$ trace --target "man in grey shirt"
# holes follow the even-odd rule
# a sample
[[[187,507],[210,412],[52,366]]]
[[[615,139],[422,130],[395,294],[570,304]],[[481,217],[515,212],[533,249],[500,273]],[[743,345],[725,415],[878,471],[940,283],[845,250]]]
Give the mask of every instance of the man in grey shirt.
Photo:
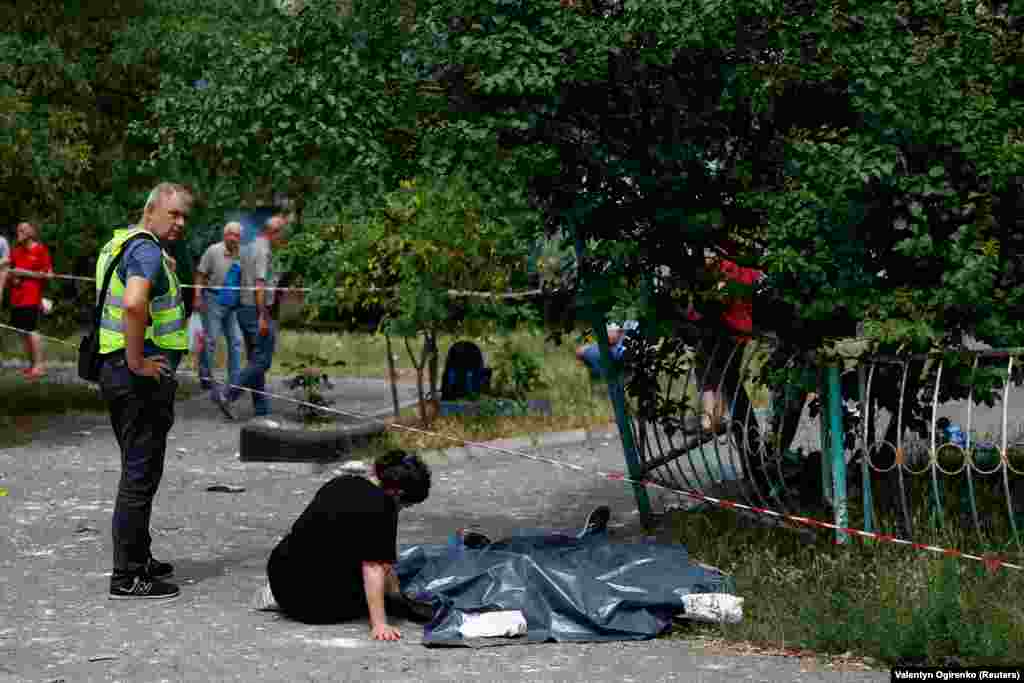
[[[223,241],[212,245],[204,252],[196,273],[196,284],[202,286],[195,289],[193,309],[201,313],[206,340],[199,358],[201,382],[204,387],[213,387],[213,371],[218,340],[223,335],[227,344],[227,383],[234,384],[239,380],[242,337],[236,314],[240,299],[239,287],[241,283],[239,253],[242,225],[237,222],[229,222],[223,228]],[[226,286],[226,289],[212,289]]]
[[[231,404],[240,399],[243,387],[251,390],[255,416],[260,417],[269,414],[270,400],[264,395],[266,374],[271,366],[276,337],[276,326],[271,317],[271,311],[277,279],[273,270],[272,257],[273,248],[282,241],[288,218],[282,214],[276,214],[269,218],[258,236],[241,250],[241,277],[242,287],[237,317],[246,344],[248,363],[241,373],[237,382],[225,392],[211,389],[211,397],[225,415],[232,417]]]

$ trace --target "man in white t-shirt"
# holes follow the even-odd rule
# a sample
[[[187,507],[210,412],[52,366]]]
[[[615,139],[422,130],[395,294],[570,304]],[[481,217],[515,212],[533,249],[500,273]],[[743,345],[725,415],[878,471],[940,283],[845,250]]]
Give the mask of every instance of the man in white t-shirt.
[[[236,384],[239,378],[242,337],[237,318],[241,272],[239,253],[242,225],[237,222],[229,222],[223,228],[223,241],[211,245],[204,253],[196,272],[196,285],[228,288],[218,289],[196,287],[192,308],[202,314],[205,339],[199,363],[202,386],[214,387],[213,372],[217,343],[222,335],[227,342],[227,383]]]

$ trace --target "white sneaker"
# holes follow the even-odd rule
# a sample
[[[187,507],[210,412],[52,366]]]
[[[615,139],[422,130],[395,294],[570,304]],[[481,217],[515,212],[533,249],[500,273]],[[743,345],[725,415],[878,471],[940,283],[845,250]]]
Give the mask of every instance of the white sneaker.
[[[258,611],[277,611],[280,609],[271,591],[269,582],[255,592],[250,603],[251,609]]]

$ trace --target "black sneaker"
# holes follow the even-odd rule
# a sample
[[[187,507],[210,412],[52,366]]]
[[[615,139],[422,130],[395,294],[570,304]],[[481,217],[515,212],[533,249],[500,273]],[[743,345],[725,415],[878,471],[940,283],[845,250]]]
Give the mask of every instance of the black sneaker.
[[[148,578],[155,579],[162,579],[173,575],[174,571],[173,565],[167,562],[158,561],[151,557],[144,569],[144,571]]]
[[[180,595],[180,590],[177,585],[143,576],[133,576],[125,579],[111,580],[109,599],[117,600],[147,599],[156,600],[164,600],[176,598]]]
[[[581,531],[578,535],[579,539],[597,533],[605,532],[610,519],[610,507],[602,505],[597,507],[590,512]]]
[[[227,420],[235,420],[235,416],[231,410],[230,403],[223,391],[218,388],[213,388],[210,392],[210,399],[220,410]]]
[[[491,544],[491,539],[481,532],[471,529],[464,529],[462,532],[462,538],[463,546],[469,549],[479,549]]]

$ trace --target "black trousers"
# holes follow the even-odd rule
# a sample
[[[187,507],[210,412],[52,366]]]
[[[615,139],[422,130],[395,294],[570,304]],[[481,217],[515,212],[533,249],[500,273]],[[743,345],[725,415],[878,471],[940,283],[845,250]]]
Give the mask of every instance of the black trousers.
[[[112,521],[113,553],[113,573],[116,578],[140,573],[151,557],[150,521],[153,503],[163,472],[168,434],[174,422],[174,401],[178,382],[171,376],[159,380],[139,376],[130,371],[122,354],[116,354],[106,359],[101,370],[100,385],[103,397],[108,406],[111,422],[121,453],[121,472]]]

